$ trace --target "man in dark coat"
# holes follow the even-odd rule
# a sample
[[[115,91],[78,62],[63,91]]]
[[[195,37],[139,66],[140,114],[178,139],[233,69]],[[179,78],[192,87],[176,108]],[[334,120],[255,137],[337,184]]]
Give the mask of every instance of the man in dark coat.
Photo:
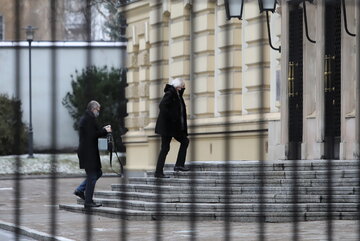
[[[99,154],[98,143],[98,138],[106,136],[108,132],[111,132],[111,126],[109,125],[102,128],[99,128],[96,122],[96,119],[99,115],[101,105],[96,101],[93,100],[88,103],[87,109],[85,113],[81,118],[79,122],[79,145],[77,153],[78,154],[80,169],[85,169],[86,174],[86,178],[76,189],[74,193],[77,196],[85,200],[84,206],[85,208],[98,207],[102,204],[98,204],[93,201],[93,195],[96,182],[102,175],[101,166],[102,168]]]
[[[181,143],[174,169],[174,171],[189,171],[189,168],[184,167],[187,149],[189,142],[187,128],[187,120],[186,107],[183,98],[183,93],[185,89],[185,85],[183,79],[173,79],[171,83],[166,85],[164,91],[165,93],[159,105],[160,112],[159,113],[155,129],[156,133],[161,135],[161,147],[154,176],[158,178],[169,178],[163,172],[166,157],[170,149],[170,143],[172,138]]]

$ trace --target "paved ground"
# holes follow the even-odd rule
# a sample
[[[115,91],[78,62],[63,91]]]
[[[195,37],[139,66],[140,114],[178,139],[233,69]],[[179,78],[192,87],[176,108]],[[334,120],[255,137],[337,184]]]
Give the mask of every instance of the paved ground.
[[[198,240],[217,241],[225,239],[224,222],[199,222],[193,225],[187,222],[149,222],[129,221],[123,222],[120,220],[94,216],[90,216],[62,211],[57,209],[57,235],[66,238],[76,240],[86,240],[86,225],[87,217],[91,217],[92,227],[92,240],[103,240],[108,241],[117,240],[121,240],[122,230],[126,227],[127,233],[125,234],[130,241],[137,240],[141,241],[154,240],[190,240],[191,235],[195,235]],[[23,179],[21,182],[21,226],[22,226],[46,233],[50,233],[50,209],[51,205],[49,193],[50,193],[50,179],[44,178],[36,179]],[[0,179],[0,221],[14,223],[14,181]],[[300,223],[299,227],[299,240],[327,240],[326,229],[326,222],[322,221],[318,222],[308,222]],[[249,241],[258,239],[259,226],[255,223],[231,223],[229,234],[232,240],[244,240]],[[272,241],[279,240],[283,241],[292,240],[292,233],[293,225],[290,223],[266,223],[265,241]],[[76,198],[72,194],[73,189],[83,179],[79,178],[62,178],[58,180],[58,194],[56,205],[60,204],[71,204],[76,202]],[[349,241],[354,240],[358,240],[357,235],[358,221],[335,221],[333,229],[333,240]],[[95,190],[110,190],[110,183],[117,183],[120,181],[115,177],[105,177],[100,179]],[[162,239],[157,239],[158,227],[162,227],[160,231]]]
[[[0,240],[9,241],[14,241],[17,239],[15,238],[13,233],[8,231],[0,230]],[[20,236],[19,239],[19,241],[34,241],[34,239],[26,237],[27,236]]]

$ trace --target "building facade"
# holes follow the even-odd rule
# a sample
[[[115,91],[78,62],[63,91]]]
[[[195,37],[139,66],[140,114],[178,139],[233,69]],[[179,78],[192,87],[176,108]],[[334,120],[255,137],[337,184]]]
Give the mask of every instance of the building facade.
[[[257,1],[245,1],[243,20],[226,21],[224,0],[210,1],[169,0],[165,1],[134,1],[121,7],[127,16],[128,30],[128,86],[127,90],[128,110],[127,126],[129,130],[125,137],[129,169],[153,168],[159,149],[159,137],[155,135],[154,128],[158,112],[158,104],[163,94],[163,86],[172,78],[180,77],[185,79],[187,88],[185,92],[190,128],[190,145],[187,161],[280,159],[353,159],[358,157],[359,123],[358,111],[359,53],[359,34],[354,37],[347,34],[344,27],[344,14],[339,1],[318,0],[305,3],[306,12],[302,1],[281,0],[275,12],[270,16],[271,37],[274,46],[281,46],[281,54],[268,46],[266,19],[259,11]],[[359,31],[359,2],[354,0],[344,1],[347,12],[347,28],[354,32]],[[177,144],[173,143],[167,162],[174,162],[177,152]],[[307,25],[305,25],[304,13],[307,13]]]
[[[282,37],[281,41],[283,50],[281,58],[281,119],[270,124],[269,130],[280,130],[280,132],[272,131],[268,138],[272,140],[270,153],[272,159],[359,159],[359,71],[359,35],[360,2],[351,0],[344,1],[345,5],[342,5],[342,1],[324,0],[319,0],[306,3],[305,7],[307,11],[305,16],[304,4],[298,1],[282,1]],[[303,20],[307,20],[308,32],[305,25]]]
[[[268,121],[279,120],[279,94],[276,87],[279,82],[280,54],[269,49],[266,37],[266,22],[264,15],[260,15],[257,2],[246,2],[243,21],[235,20],[227,21],[223,1],[182,1],[138,1],[125,5],[122,10],[126,13],[128,27],[127,31],[128,39],[127,51],[128,55],[128,85],[127,92],[128,104],[127,108],[128,114],[126,125],[129,130],[124,139],[127,146],[127,154],[129,169],[153,168],[159,149],[159,137],[153,133],[158,112],[158,105],[163,95],[163,87],[170,79],[179,77],[185,79],[186,83],[185,97],[188,110],[188,116],[190,145],[187,160],[247,160],[268,158]],[[281,16],[277,13],[271,17],[272,32],[275,44],[280,44]],[[177,153],[177,143],[174,142],[168,157],[168,162],[174,161]]]

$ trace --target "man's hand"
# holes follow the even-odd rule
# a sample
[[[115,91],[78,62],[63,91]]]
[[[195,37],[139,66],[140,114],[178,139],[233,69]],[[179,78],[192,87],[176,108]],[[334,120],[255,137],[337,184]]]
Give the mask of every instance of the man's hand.
[[[108,126],[104,126],[104,129],[108,132],[112,132],[111,125],[106,125]]]

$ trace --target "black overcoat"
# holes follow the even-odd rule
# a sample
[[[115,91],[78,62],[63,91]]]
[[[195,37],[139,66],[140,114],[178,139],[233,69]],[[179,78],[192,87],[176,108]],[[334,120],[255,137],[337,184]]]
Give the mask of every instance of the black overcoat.
[[[164,89],[165,93],[159,105],[159,109],[160,109],[155,129],[155,133],[159,134],[163,136],[178,136],[183,134],[188,135],[187,128],[187,122],[186,118],[187,116],[185,103],[183,99],[183,93],[185,89],[181,89],[178,94],[175,88],[171,85],[167,84]]]
[[[96,122],[96,119],[93,113],[87,110],[81,118],[79,122],[79,146],[77,152],[79,160],[79,164],[81,169],[94,170],[101,168],[101,163],[99,154],[98,143],[98,138],[103,137],[107,135],[107,131],[103,128],[99,128]]]

